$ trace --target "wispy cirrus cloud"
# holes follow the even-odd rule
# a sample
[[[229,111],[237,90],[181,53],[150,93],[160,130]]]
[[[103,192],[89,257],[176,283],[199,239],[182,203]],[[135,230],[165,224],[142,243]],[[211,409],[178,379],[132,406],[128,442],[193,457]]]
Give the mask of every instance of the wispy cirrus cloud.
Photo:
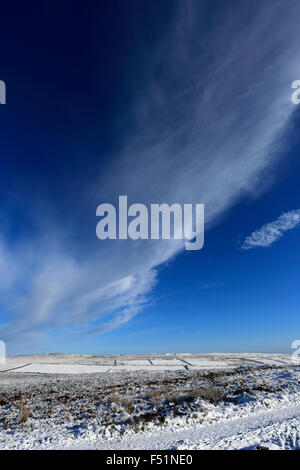
[[[0,306],[10,314],[9,320],[0,329],[0,336],[7,340],[46,333],[54,329],[66,328],[70,335],[73,331],[97,334],[115,328],[129,321],[142,309],[156,281],[156,267],[167,261],[182,250],[184,245],[178,240],[122,240],[100,242],[95,235],[96,219],[86,220],[86,214],[94,215],[98,204],[102,202],[114,202],[120,194],[128,195],[129,202],[205,203],[206,228],[212,225],[242,196],[264,188],[265,173],[278,154],[278,140],[283,133],[295,109],[290,100],[290,84],[300,74],[298,20],[300,13],[300,2],[292,0],[288,10],[285,1],[266,1],[254,6],[248,1],[242,1],[240,10],[228,2],[212,26],[206,30],[205,14],[212,1],[175,2],[177,14],[167,33],[152,50],[138,50],[122,79],[129,96],[124,113],[130,114],[132,127],[122,140],[122,149],[107,163],[92,161],[93,175],[86,170],[86,162],[80,169],[78,182],[68,174],[67,183],[60,188],[64,200],[72,200],[66,211],[62,200],[47,200],[38,219],[39,232],[26,241],[21,238],[10,244],[0,233]],[[33,215],[38,199],[29,182],[28,192],[33,195],[29,211]],[[52,206],[59,207],[50,223],[44,220]],[[215,1],[215,9],[219,12],[219,2]],[[137,44],[149,43],[142,38]],[[73,154],[68,158],[72,166]],[[114,137],[119,142],[119,131]]]
[[[258,247],[268,247],[270,246],[284,235],[284,233],[297,227],[300,223],[300,209],[294,210],[283,213],[281,216],[274,221],[266,224],[262,226],[259,230],[254,231],[251,235],[246,238],[242,245],[242,249],[246,250]]]

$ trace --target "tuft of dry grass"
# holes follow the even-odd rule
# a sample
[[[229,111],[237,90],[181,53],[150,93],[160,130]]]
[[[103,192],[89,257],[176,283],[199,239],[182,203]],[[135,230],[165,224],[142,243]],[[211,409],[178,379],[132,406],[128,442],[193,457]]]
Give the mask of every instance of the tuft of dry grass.
[[[125,407],[125,411],[130,415],[134,412],[134,407],[132,403],[128,402]]]
[[[218,388],[210,386],[208,386],[202,389],[200,389],[199,388],[198,397],[208,401],[213,404],[215,404],[224,398],[222,393]]]
[[[121,403],[121,397],[120,395],[115,393],[108,397],[110,398],[108,399],[110,403],[114,403],[119,404]]]
[[[20,421],[22,423],[26,423],[28,421],[31,411],[29,408],[24,408],[22,412],[22,415]]]
[[[197,398],[199,398],[208,401],[213,404],[215,404],[222,399],[224,399],[222,392],[218,388],[210,386],[207,386],[202,388],[196,389],[192,389],[187,392],[183,394],[173,392],[167,395],[165,398],[166,403],[171,404],[174,406],[185,403],[189,403],[193,402]]]

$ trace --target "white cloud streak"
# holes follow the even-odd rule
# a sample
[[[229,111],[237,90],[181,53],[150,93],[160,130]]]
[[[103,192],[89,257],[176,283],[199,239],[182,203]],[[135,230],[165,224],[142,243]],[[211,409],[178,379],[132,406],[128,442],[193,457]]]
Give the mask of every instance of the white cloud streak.
[[[246,1],[240,15],[229,6],[221,21],[199,39],[199,31],[203,26],[202,2],[178,2],[178,15],[171,32],[150,55],[146,55],[144,65],[145,75],[140,77],[141,86],[136,91],[129,110],[135,117],[135,127],[124,144],[122,153],[83,190],[78,183],[78,198],[86,213],[94,213],[101,202],[116,202],[118,195],[127,194],[129,203],[205,203],[206,229],[214,224],[244,194],[256,194],[264,188],[265,172],[278,156],[278,141],[283,133],[295,108],[290,102],[290,86],[295,77],[300,76],[298,20],[300,16],[300,3],[292,0],[288,9],[285,1],[266,1],[256,6]],[[126,323],[143,308],[156,281],[156,268],[184,249],[181,241],[128,240],[100,242],[96,237],[94,224],[90,226],[90,239],[70,242],[75,236],[64,220],[57,219],[45,226],[45,236],[13,246],[2,241],[0,247],[1,284],[0,289],[2,308],[11,313],[11,320],[0,328],[0,336],[7,340],[45,333],[54,328],[68,328],[69,332],[99,333]]]
[[[293,229],[300,224],[300,209],[296,210],[293,210],[282,214],[279,218],[272,222],[266,224],[262,226],[259,230],[255,231],[249,236],[245,240],[241,248],[246,250],[258,247],[268,247],[270,246],[284,235],[285,232]]]

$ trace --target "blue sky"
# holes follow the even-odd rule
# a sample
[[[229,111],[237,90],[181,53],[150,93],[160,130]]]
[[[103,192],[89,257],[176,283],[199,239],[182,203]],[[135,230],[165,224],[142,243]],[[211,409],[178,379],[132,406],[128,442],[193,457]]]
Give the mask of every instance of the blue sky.
[[[300,78],[298,21],[300,6],[297,0],[264,0],[256,7],[250,0],[144,1],[117,0],[108,2],[30,2],[2,6],[0,30],[0,79],[6,82],[8,104],[0,106],[0,142],[1,162],[0,187],[0,338],[6,341],[9,354],[44,352],[116,353],[177,352],[291,352],[290,343],[300,336],[299,304],[300,168],[299,108],[291,102],[292,82]],[[96,236],[96,207],[103,202],[116,203],[119,195],[127,195],[130,203],[205,203],[205,243],[203,250],[187,252],[179,240],[99,240]]]

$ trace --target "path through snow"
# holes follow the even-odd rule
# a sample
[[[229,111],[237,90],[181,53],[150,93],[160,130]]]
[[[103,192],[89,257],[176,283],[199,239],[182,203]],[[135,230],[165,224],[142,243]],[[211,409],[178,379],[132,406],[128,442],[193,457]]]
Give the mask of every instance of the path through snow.
[[[254,448],[258,446],[263,446],[273,449],[300,449],[300,404],[265,411],[261,411],[245,417],[238,417],[230,419],[221,420],[213,424],[207,424],[183,430],[169,429],[155,430],[128,436],[103,442],[82,442],[74,447],[84,449],[89,448],[115,450],[121,449],[136,450],[144,449],[151,450],[176,449],[180,450],[187,449],[237,449]]]

